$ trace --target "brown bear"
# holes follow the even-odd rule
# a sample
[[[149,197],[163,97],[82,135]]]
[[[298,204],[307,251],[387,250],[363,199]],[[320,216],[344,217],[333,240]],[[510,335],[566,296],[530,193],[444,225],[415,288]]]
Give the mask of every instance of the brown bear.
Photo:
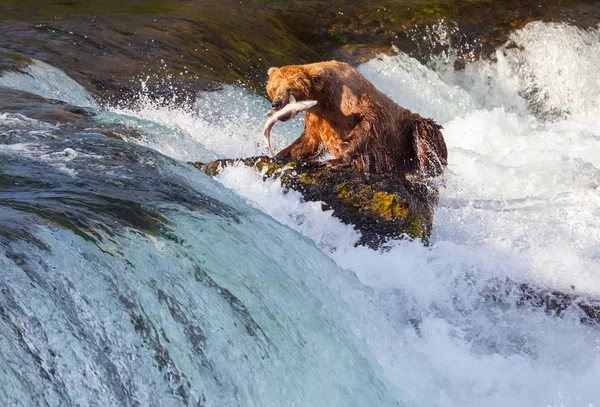
[[[439,176],[447,164],[447,150],[440,126],[434,122],[399,106],[386,96],[350,65],[335,61],[329,61],[303,65],[293,65],[269,69],[267,92],[272,101],[272,107],[276,111],[284,107],[292,95],[297,101],[316,100],[318,104],[304,112],[305,127],[298,139],[277,154],[278,158],[289,160],[304,159],[315,157],[326,150],[335,158],[328,162],[333,165],[351,165],[358,168],[390,177],[400,179],[406,176]]]

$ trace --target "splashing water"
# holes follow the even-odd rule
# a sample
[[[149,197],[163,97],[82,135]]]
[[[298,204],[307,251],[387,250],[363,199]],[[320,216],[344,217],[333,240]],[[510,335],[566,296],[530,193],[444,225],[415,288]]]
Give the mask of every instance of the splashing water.
[[[260,175],[243,166],[226,169],[216,180],[248,201],[180,164],[130,143],[125,150],[136,160],[123,162],[116,152],[116,142],[102,142],[100,137],[70,135],[70,145],[55,141],[58,129],[40,127],[33,132],[31,119],[11,115],[0,116],[0,124],[21,129],[18,140],[1,146],[0,153],[14,160],[12,171],[24,160],[39,173],[50,172],[52,184],[77,186],[81,179],[139,192],[118,197],[142,203],[167,216],[153,234],[132,225],[111,236],[98,227],[109,221],[98,218],[92,229],[103,237],[94,244],[62,227],[44,225],[23,231],[20,222],[12,228],[23,236],[2,258],[9,295],[2,297],[11,317],[1,313],[3,354],[0,364],[3,381],[24,400],[57,400],[66,393],[72,400],[89,400],[92,393],[109,406],[123,400],[145,404],[176,405],[199,401],[207,405],[379,405],[490,406],[522,405],[583,406],[600,404],[600,334],[597,328],[582,325],[574,310],[558,318],[530,305],[520,305],[507,280],[590,295],[600,295],[600,79],[597,73],[600,42],[599,30],[583,31],[564,24],[533,23],[512,35],[510,45],[497,51],[493,61],[477,61],[456,72],[451,61],[436,61],[434,71],[403,54],[382,56],[358,67],[360,72],[401,105],[442,123],[450,154],[447,181],[435,219],[431,247],[399,240],[385,253],[355,246],[357,232],[293,191],[284,192],[278,181],[262,182]],[[147,101],[141,108],[98,111],[98,121],[124,124],[144,131],[145,139],[135,141],[182,161],[265,154],[260,135],[268,102],[244,90],[227,86],[223,91],[200,95],[195,108],[158,107]],[[280,149],[300,132],[301,122],[295,121],[273,136]],[[178,197],[165,198],[171,188],[204,201],[205,209],[182,207]],[[15,345],[15,326],[26,327],[25,346]],[[313,240],[322,252],[304,237],[273,221],[271,217]],[[13,206],[3,219],[22,219]],[[111,166],[84,155],[111,157]],[[28,215],[39,224],[40,208]],[[61,380],[40,379],[38,371]],[[147,186],[162,185],[158,193]]]
[[[148,98],[142,98],[140,106],[134,109],[118,107],[101,113],[98,119],[103,122],[123,124],[143,130],[146,135],[142,143],[172,157],[189,161],[210,161],[221,158],[256,156],[266,152],[262,138],[256,136],[261,134],[266,115],[271,106],[265,99],[242,89],[228,85],[221,91],[204,93],[199,95],[194,106],[186,108],[175,106],[157,108],[156,103]],[[301,130],[301,122],[298,120],[278,126],[274,145],[282,148],[294,138]],[[169,136],[165,140],[165,132]]]

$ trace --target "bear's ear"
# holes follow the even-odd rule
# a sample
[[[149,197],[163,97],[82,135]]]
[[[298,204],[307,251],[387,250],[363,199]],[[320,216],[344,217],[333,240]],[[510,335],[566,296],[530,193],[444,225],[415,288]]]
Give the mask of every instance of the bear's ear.
[[[278,70],[280,68],[275,67],[271,67],[270,69],[269,67],[268,74],[270,77],[274,72]]]

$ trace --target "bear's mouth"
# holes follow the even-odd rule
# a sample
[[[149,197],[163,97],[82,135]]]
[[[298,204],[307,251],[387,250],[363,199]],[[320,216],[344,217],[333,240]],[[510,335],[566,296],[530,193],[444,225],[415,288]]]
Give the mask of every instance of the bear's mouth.
[[[287,99],[287,100],[282,98],[278,98],[273,101],[272,107],[272,111],[275,112],[279,111],[286,107],[288,104],[292,104],[297,103],[297,102],[294,96],[290,94]],[[291,115],[286,115],[282,116],[279,120],[284,121],[286,121],[293,117],[292,113]]]
[[[272,107],[272,111],[275,112],[282,110],[288,103],[289,105],[289,101],[281,101],[281,102],[275,105],[275,103]]]

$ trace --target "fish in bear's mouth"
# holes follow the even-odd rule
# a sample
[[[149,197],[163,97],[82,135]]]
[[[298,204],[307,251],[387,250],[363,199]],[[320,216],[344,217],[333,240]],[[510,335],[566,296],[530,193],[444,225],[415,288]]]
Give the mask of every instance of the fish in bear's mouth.
[[[288,103],[280,107],[276,110],[274,109],[268,113],[269,117],[265,123],[263,130],[263,134],[266,145],[271,154],[275,155],[270,144],[270,133],[272,128],[277,121],[285,121],[295,117],[298,113],[308,109],[318,104],[317,100],[309,100],[297,102],[293,96],[290,96]]]
[[[270,114],[276,113],[280,111],[290,104],[295,104],[298,102],[297,101],[293,95],[290,95],[288,99],[288,100],[283,103],[280,102],[277,106],[272,108],[272,110]],[[283,121],[284,122],[290,120],[296,115],[292,112],[289,113],[284,115],[279,116],[279,121]]]
[[[293,117],[293,113],[291,112],[289,113],[284,115],[280,117],[279,116],[279,121],[283,121],[284,122],[289,120]]]

